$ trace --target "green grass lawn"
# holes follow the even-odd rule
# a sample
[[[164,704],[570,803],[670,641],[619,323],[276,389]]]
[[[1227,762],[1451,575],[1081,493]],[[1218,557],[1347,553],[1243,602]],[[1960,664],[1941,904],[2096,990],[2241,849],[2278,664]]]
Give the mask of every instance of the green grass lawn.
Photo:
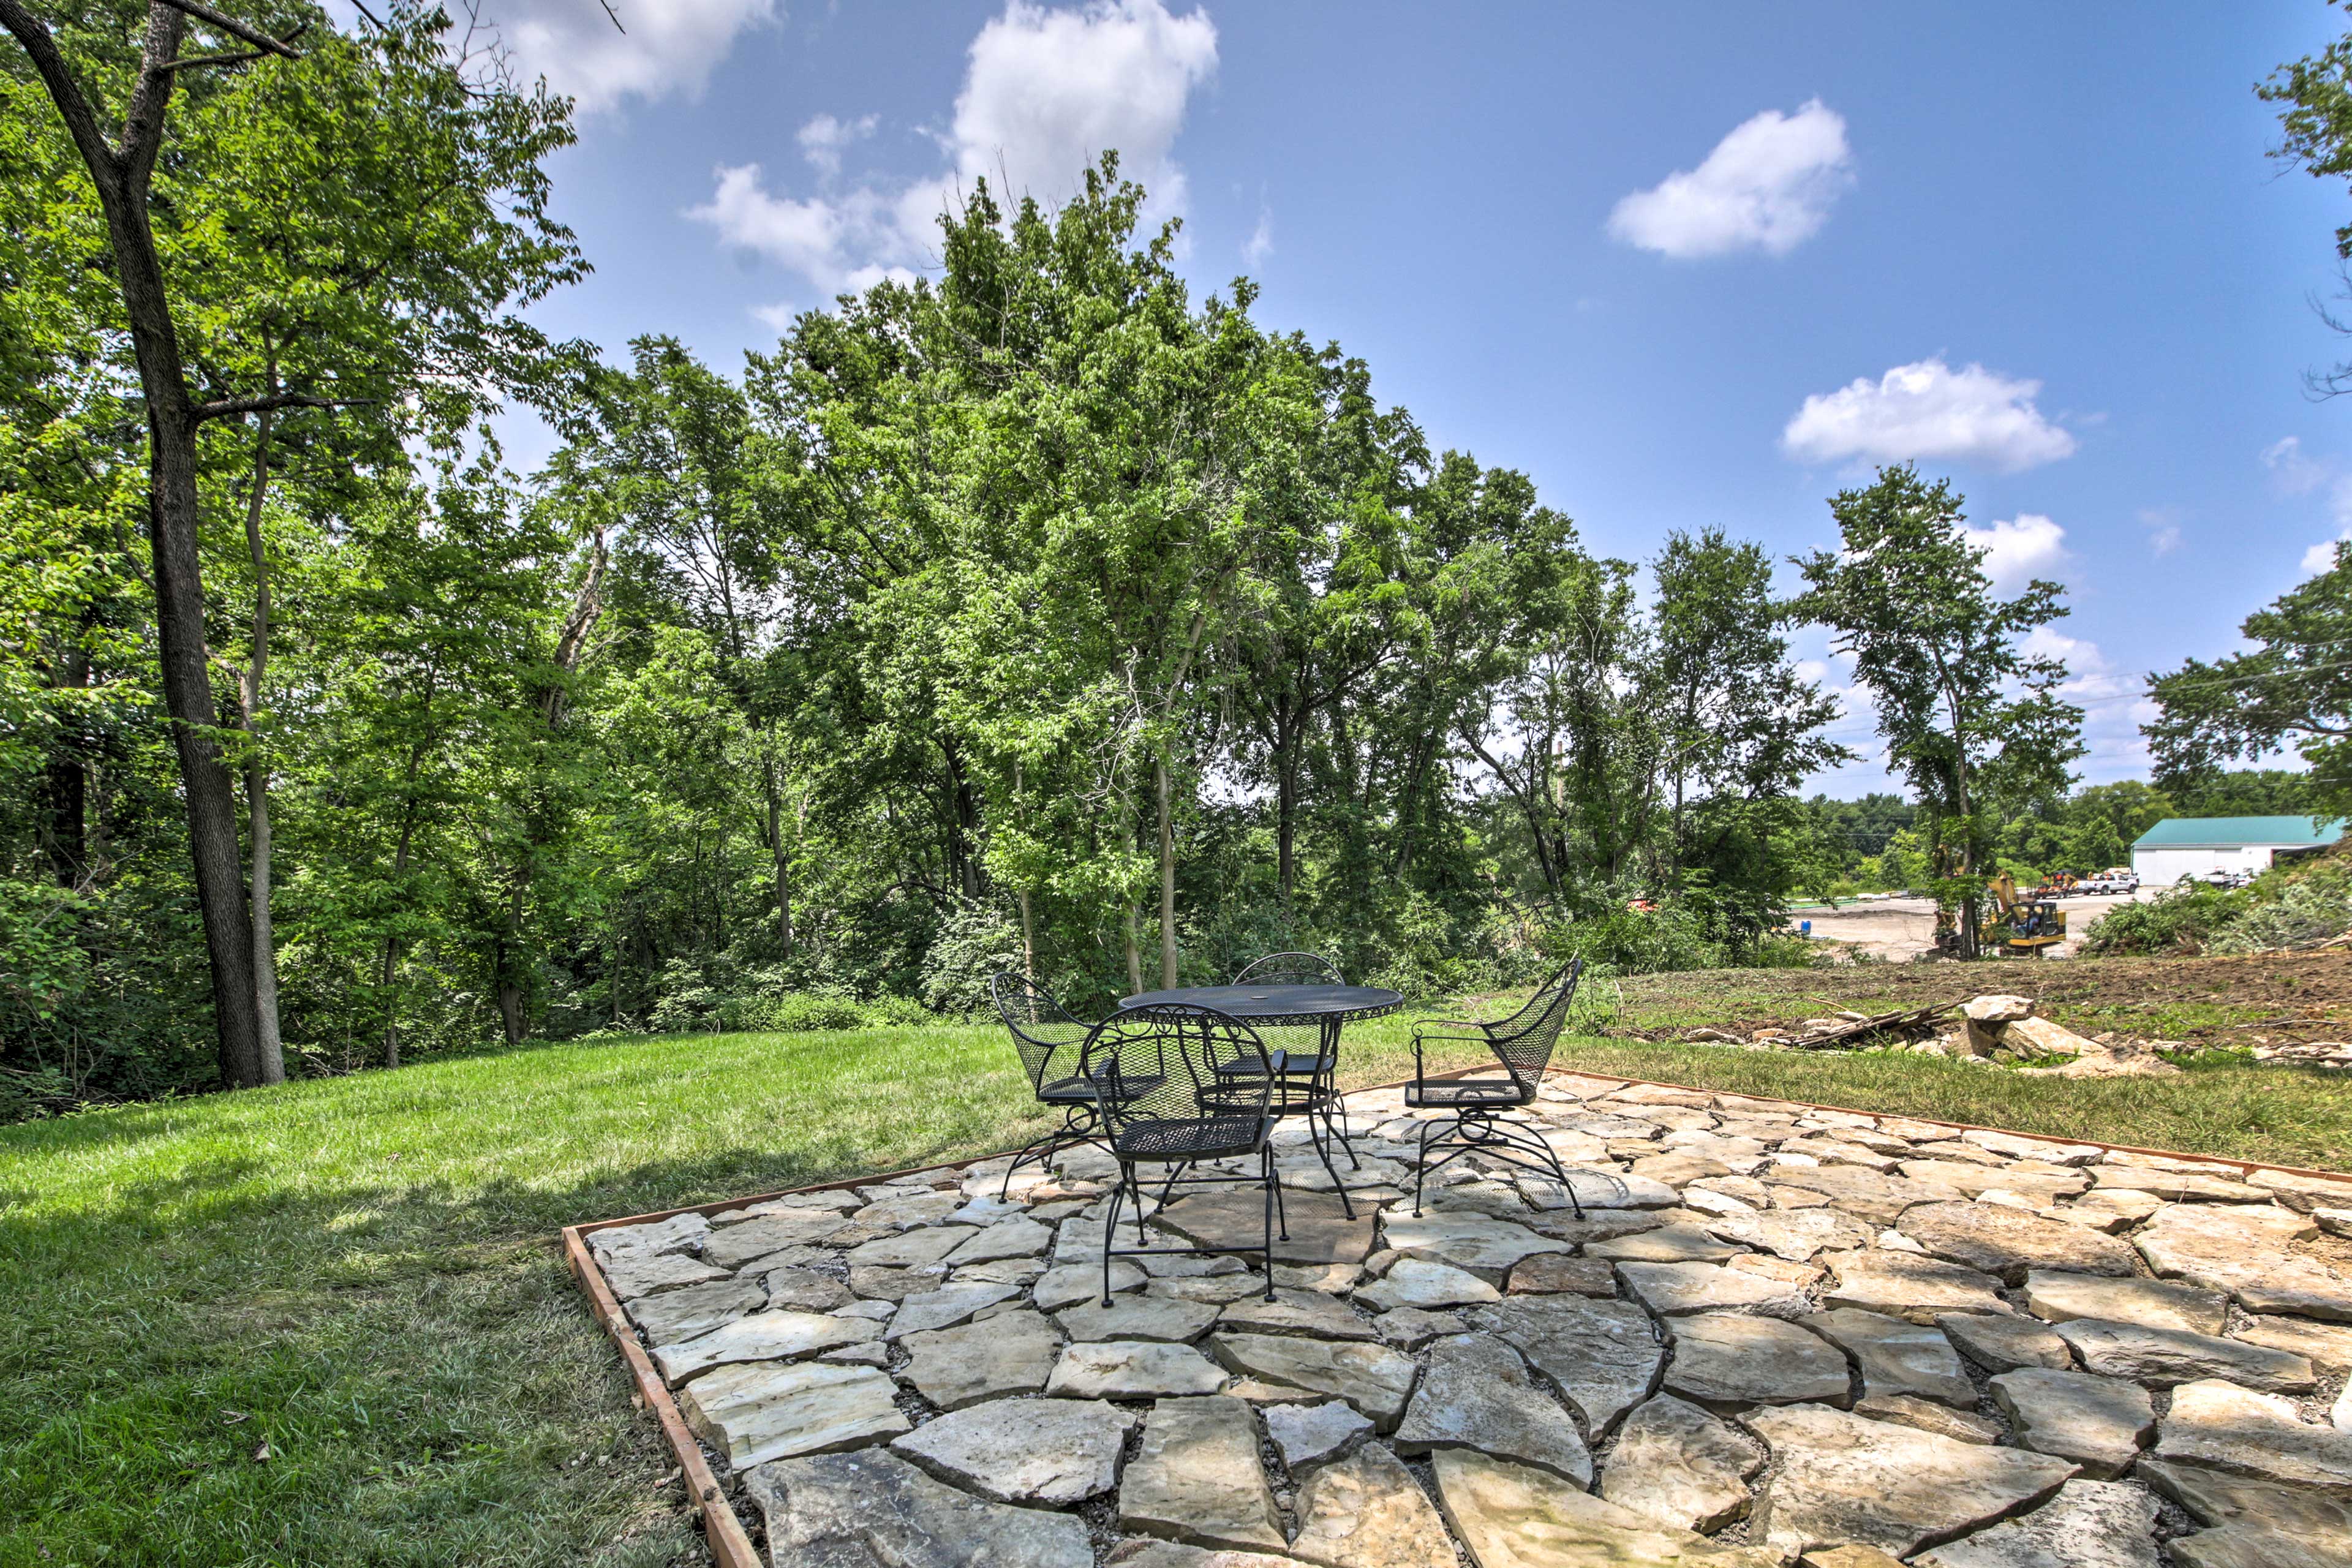
[[[1037,1131],[1009,1051],[995,1029],[934,1030],[708,1037],[547,1046],[234,1095],[114,1109],[0,1130],[0,1563],[654,1564],[703,1560],[665,1453],[562,1268],[554,1234],[564,1224],[999,1151]],[[2315,1164],[2351,1165],[2346,1085],[2223,1062],[2162,1083],[2037,1080],[1918,1058],[1738,1052],[1585,1037],[1562,1052],[1562,1066],[2024,1128]],[[1348,1076],[1360,1085],[1409,1071],[1402,1019],[1350,1029]]]

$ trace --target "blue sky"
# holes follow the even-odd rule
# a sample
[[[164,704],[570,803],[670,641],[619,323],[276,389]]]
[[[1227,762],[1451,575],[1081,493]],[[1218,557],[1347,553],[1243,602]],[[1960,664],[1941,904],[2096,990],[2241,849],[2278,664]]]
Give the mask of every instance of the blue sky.
[[[1528,471],[1597,551],[1641,559],[1672,529],[1717,525],[1788,554],[1831,542],[1825,496],[1898,457],[1956,480],[2005,581],[2033,573],[2066,582],[2075,613],[2057,628],[2090,717],[2088,781],[2139,773],[2138,674],[2231,648],[2243,615],[2302,578],[2312,550],[2352,529],[2352,405],[2309,400],[2301,376],[2352,352],[2311,309],[2338,286],[2330,238],[2352,200],[2265,157],[2277,124],[2251,89],[2275,65],[2320,47],[2344,18],[2321,5],[1472,6],[890,5],[821,9],[778,0],[614,0],[626,36],[583,0],[488,0],[521,67],[581,97],[581,143],[556,162],[557,212],[579,230],[597,274],[540,310],[545,326],[617,348],[634,333],[666,331],[730,370],[789,316],[880,271],[928,265],[926,218],[961,174],[1002,173],[1046,198],[1066,191],[1089,153],[1113,144],[1185,226],[1185,270],[1206,291],[1245,271],[1264,285],[1257,315],[1367,358],[1381,397],[1409,406],[1434,442]],[[1885,781],[1860,704],[1838,731],[1871,755],[1820,784],[1847,794]],[[517,429],[518,459],[545,449]]]

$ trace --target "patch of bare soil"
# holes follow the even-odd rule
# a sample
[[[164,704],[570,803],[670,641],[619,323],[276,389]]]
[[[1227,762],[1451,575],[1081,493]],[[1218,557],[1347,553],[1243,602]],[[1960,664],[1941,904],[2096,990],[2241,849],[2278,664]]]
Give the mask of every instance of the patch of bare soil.
[[[2039,1013],[2082,1033],[2106,1030],[2218,1046],[2248,1047],[2272,1039],[2352,1038],[2352,952],[2326,951],[2222,957],[2127,958],[1871,964],[1802,971],[1719,971],[1633,977],[1620,982],[1626,1010],[1617,1032],[1659,1038],[1706,1025],[1744,1032],[1847,1012],[1876,1014],[1995,992],[2033,997]]]

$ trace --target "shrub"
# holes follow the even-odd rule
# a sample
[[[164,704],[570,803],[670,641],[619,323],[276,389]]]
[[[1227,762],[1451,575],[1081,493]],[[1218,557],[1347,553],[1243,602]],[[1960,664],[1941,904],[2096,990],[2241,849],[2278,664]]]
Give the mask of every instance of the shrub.
[[[2247,892],[2189,884],[2167,890],[2149,902],[2118,905],[2091,929],[2081,947],[2085,955],[2195,954],[2203,951],[2208,942],[2250,903]]]
[[[2247,890],[2245,908],[2208,943],[2208,951],[2218,953],[2238,953],[2315,945],[2352,931],[2352,866],[2339,858],[2331,858],[2268,871]]]
[[[922,1004],[937,1012],[961,1015],[980,1011],[989,1006],[989,982],[995,973],[1007,969],[1019,970],[1023,962],[1023,948],[1019,929],[1002,909],[976,901],[963,901],[942,922],[923,961],[920,986]]]
[[[779,1032],[803,1032],[835,1029],[854,1029],[866,1026],[868,1021],[865,1009],[856,998],[844,994],[817,992],[797,992],[754,1005],[748,1009],[742,1027]]]
[[[1679,902],[1661,901],[1649,910],[1634,910],[1621,902],[1551,926],[1544,945],[1556,962],[1580,957],[1596,973],[1643,973],[1726,967],[1729,956],[1724,945],[1707,939],[1699,917]]]

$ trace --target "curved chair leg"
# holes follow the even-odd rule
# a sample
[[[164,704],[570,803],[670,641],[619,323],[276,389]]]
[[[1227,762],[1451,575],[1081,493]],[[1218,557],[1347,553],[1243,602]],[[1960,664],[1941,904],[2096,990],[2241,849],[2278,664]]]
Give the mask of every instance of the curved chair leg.
[[[1138,1247],[1149,1245],[1144,1226],[1145,1215],[1143,1196],[1139,1177],[1134,1165],[1130,1163],[1125,1169],[1135,1209],[1135,1221],[1138,1231]]]
[[[1273,1237],[1273,1220],[1279,1187],[1279,1179],[1269,1142],[1262,1151],[1262,1177],[1265,1192],[1264,1202],[1263,1258],[1265,1274],[1265,1300],[1271,1302],[1276,1300],[1271,1247]]]
[[[1351,1221],[1355,1217],[1349,1194],[1323,1142],[1312,1135],[1315,1115],[1311,1110],[1307,1115],[1311,1142],[1332,1182],[1336,1192],[1341,1197],[1345,1216]]]
[[[1110,1283],[1111,1276],[1112,1247],[1118,1211],[1124,1195],[1124,1182],[1114,1184],[1106,1217],[1105,1238],[1102,1264],[1102,1306],[1107,1309],[1114,1305]]]
[[[1423,1185],[1426,1173],[1431,1131],[1438,1125],[1435,1118],[1424,1121],[1419,1134],[1417,1156],[1415,1164],[1414,1216],[1420,1218],[1422,1212]]]

